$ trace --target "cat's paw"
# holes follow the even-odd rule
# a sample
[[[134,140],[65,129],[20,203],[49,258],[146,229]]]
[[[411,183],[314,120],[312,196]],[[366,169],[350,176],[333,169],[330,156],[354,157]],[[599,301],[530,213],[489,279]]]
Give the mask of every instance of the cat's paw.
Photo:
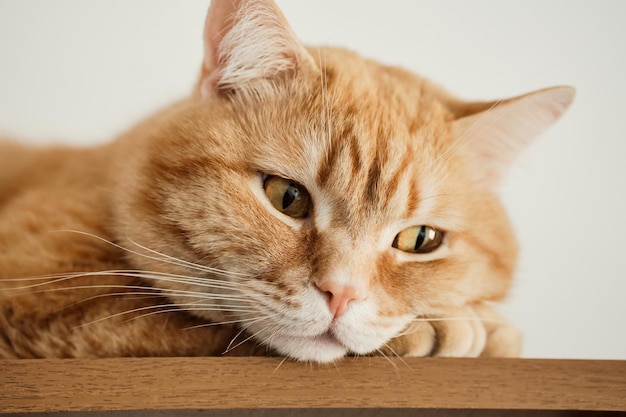
[[[521,353],[522,336],[518,329],[507,321],[488,305],[484,304],[476,304],[473,308],[477,315],[482,321],[487,333],[487,338],[485,346],[480,355],[482,357],[519,357]]]
[[[455,357],[475,357],[480,355],[486,346],[487,336],[487,330],[472,307],[468,307],[448,308],[445,313],[429,316],[418,317],[398,336],[387,343],[385,353],[396,354],[402,356],[432,356]]]
[[[389,355],[410,356],[473,357],[481,356],[486,357],[512,357],[519,356],[521,338],[517,330],[496,313],[492,308],[484,304],[475,305],[449,309],[443,314],[416,318],[400,335],[390,341],[381,349],[382,353]]]

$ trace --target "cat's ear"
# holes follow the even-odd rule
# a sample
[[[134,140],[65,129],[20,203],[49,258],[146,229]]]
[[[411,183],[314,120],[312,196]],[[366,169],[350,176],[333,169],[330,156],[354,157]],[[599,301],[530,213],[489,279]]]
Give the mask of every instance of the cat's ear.
[[[509,99],[488,103],[473,103],[457,104],[454,110],[459,118],[453,122],[453,132],[462,147],[466,145],[476,164],[476,169],[483,173],[487,186],[496,187],[508,171],[509,167],[527,145],[558,119],[573,101],[575,90],[571,87],[552,87]]]
[[[234,91],[253,91],[258,92],[272,88],[281,79],[292,76],[299,70],[314,69],[315,63],[306,49],[298,40],[275,3],[271,0],[212,0],[207,16],[204,31],[204,57],[201,76],[197,87],[202,97],[211,97]]]

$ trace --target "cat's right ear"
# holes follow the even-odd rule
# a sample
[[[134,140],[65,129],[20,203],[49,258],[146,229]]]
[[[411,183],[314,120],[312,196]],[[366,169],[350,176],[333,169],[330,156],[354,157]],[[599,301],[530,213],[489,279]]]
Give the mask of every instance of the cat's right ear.
[[[292,76],[298,71],[317,68],[314,61],[306,49],[297,38],[275,3],[271,0],[212,0],[207,16],[204,31],[204,59],[198,89],[201,96],[207,98],[223,95],[233,91],[262,94],[272,90],[280,79]]]

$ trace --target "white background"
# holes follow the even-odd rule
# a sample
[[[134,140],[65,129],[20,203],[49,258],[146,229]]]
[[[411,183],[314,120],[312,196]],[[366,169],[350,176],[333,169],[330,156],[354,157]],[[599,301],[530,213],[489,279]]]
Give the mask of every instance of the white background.
[[[308,43],[342,45],[387,63],[400,65],[430,78],[467,99],[494,99],[560,83],[576,86],[579,95],[570,111],[519,160],[502,192],[523,246],[517,281],[504,311],[525,333],[524,356],[535,357],[626,359],[626,273],[625,168],[626,55],[626,1],[525,0],[507,1],[431,0],[427,1],[283,0],[278,2],[300,38]],[[119,0],[95,1],[73,0],[0,0],[0,132],[34,143],[62,142],[82,145],[107,141],[142,117],[189,92],[199,68],[202,50],[200,37],[208,1]]]

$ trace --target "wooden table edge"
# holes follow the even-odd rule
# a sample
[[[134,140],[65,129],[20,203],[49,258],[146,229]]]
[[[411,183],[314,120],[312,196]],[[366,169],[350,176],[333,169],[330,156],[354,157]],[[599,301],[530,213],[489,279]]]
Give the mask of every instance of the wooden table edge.
[[[203,357],[199,358],[141,358],[0,360],[0,413],[70,412],[136,410],[187,410],[339,408],[344,409],[475,409],[498,410],[591,410],[626,411],[626,361],[522,359],[370,358],[348,358],[332,365],[321,365],[283,361],[277,358],[245,357],[239,358]]]

